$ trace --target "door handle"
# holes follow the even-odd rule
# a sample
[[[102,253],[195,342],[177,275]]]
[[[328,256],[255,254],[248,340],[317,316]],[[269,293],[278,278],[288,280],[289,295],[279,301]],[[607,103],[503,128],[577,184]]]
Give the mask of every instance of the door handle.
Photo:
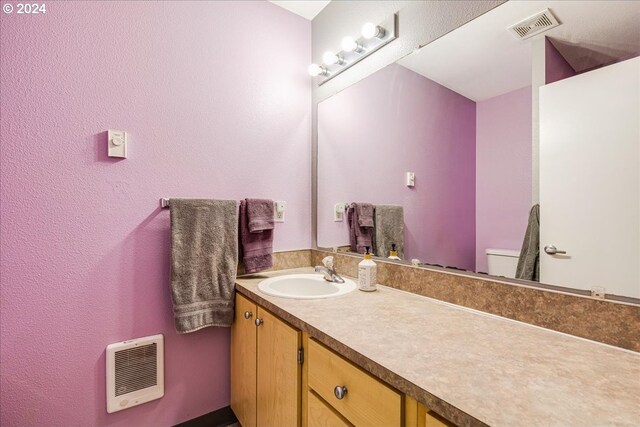
[[[559,250],[553,245],[548,245],[544,247],[545,254],[546,253],[550,255],[562,254],[566,254],[566,251]]]

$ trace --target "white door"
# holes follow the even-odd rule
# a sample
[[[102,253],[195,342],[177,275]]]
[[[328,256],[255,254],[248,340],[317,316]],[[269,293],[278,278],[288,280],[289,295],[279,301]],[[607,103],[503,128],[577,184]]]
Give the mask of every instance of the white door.
[[[588,290],[595,286],[604,287],[607,294],[640,297],[640,57],[629,60],[557,82],[540,88],[540,270],[541,282]],[[543,248],[552,244],[560,251],[566,251],[566,255],[548,255]]]

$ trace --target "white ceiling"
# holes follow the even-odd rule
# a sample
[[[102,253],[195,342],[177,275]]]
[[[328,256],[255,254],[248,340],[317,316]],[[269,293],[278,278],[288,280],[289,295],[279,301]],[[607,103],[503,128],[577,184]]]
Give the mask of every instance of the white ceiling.
[[[640,1],[532,1],[512,0],[503,4],[402,59],[398,63],[475,101],[480,101],[530,85],[532,63],[531,45],[533,40],[546,36],[550,37],[553,44],[577,72],[640,54]],[[550,9],[562,25],[526,40],[519,40],[506,30],[510,26],[546,9]]]
[[[282,1],[275,1],[271,0],[269,1],[281,7],[307,19],[311,20],[330,3],[331,0],[304,0]]]

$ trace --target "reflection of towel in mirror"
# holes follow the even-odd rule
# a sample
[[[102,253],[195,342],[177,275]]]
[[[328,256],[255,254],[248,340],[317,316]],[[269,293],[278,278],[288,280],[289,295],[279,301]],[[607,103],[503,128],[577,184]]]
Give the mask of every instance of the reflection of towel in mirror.
[[[353,203],[348,210],[347,215],[350,237],[350,249],[355,252],[360,253],[365,253],[365,247],[369,247],[372,251],[373,221],[373,207],[371,204],[359,203]],[[370,211],[371,213],[371,226],[360,226],[359,213],[362,209],[358,205],[367,205],[371,207]],[[365,224],[370,222],[365,220]],[[365,207],[365,213],[368,211]]]
[[[360,227],[374,227],[374,205],[367,203],[358,203],[356,204],[358,223]]]
[[[526,280],[539,281],[540,277],[539,266],[539,249],[540,239],[539,235],[540,215],[540,206],[537,204],[531,208],[529,216],[528,223],[516,271],[516,278]]]
[[[171,199],[170,210],[171,234],[171,288],[175,326],[178,333],[188,333],[210,326],[230,327],[233,320],[234,294],[238,255],[237,220],[237,201],[231,200]]]
[[[404,226],[403,207],[395,205],[375,205],[375,212],[374,242],[375,250],[375,255],[382,257],[388,257],[392,248],[395,243],[398,256],[403,259],[404,255],[403,251],[404,247]]]

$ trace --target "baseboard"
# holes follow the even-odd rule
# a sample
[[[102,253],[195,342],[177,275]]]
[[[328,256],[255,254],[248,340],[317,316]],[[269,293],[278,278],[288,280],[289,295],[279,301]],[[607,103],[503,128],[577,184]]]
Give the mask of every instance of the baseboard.
[[[225,427],[238,422],[238,421],[230,406],[227,406],[217,410],[179,424],[173,427]]]

